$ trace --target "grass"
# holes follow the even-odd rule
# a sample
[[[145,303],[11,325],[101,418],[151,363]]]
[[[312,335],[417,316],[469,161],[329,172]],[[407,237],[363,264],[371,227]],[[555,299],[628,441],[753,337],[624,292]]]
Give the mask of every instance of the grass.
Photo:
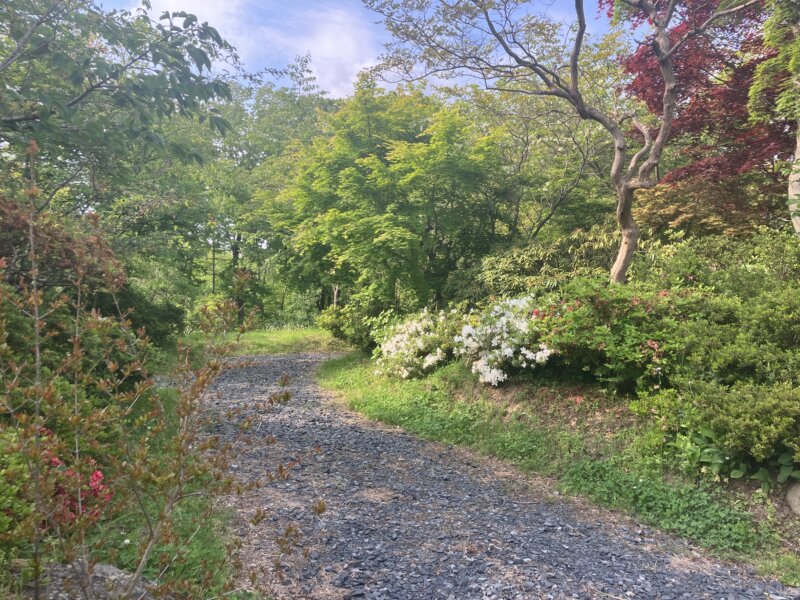
[[[244,334],[241,338],[236,353],[243,355],[281,354],[342,351],[347,349],[343,342],[334,338],[328,331],[317,328],[299,328],[295,329],[271,329],[251,331]]]
[[[278,355],[296,353],[329,352],[350,350],[345,343],[334,338],[328,331],[318,328],[307,327],[303,328],[268,329],[249,331],[240,336],[233,353],[237,355]],[[166,376],[177,367],[178,359],[176,343],[154,350],[150,366],[154,373]],[[180,338],[180,343],[188,347],[192,366],[198,368],[203,359],[202,349],[208,339],[201,333],[191,333]],[[235,342],[235,335],[230,335],[228,341]]]
[[[467,446],[485,454],[503,458],[521,469],[554,478],[564,491],[579,494],[599,504],[628,512],[647,524],[678,535],[714,551],[721,556],[757,562],[762,572],[778,576],[787,584],[800,585],[800,558],[780,546],[778,535],[767,520],[757,519],[740,498],[717,487],[699,484],[670,473],[668,478],[658,448],[662,435],[638,425],[622,402],[594,389],[553,382],[521,384],[499,392],[477,384],[473,375],[462,364],[452,364],[421,380],[397,381],[375,374],[374,367],[363,354],[354,353],[326,362],[317,374],[321,385],[339,392],[351,408],[375,420],[398,426],[427,439]]]

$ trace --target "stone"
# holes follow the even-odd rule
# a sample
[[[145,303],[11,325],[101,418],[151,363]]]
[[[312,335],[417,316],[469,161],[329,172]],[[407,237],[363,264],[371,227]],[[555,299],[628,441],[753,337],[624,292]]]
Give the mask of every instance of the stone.
[[[51,564],[45,570],[44,581],[40,589],[40,599],[45,600],[70,600],[87,597],[83,591],[86,575],[82,563],[71,564]],[[96,600],[115,600],[123,596],[132,575],[109,564],[95,564],[89,578],[91,591],[87,596]],[[139,582],[134,587],[130,597],[140,600],[155,600],[155,596],[148,591],[145,583]],[[34,586],[29,586],[26,590],[24,598],[34,598]]]
[[[794,482],[789,488],[787,492],[786,499],[788,504],[790,508],[795,514],[800,515],[800,482]]]

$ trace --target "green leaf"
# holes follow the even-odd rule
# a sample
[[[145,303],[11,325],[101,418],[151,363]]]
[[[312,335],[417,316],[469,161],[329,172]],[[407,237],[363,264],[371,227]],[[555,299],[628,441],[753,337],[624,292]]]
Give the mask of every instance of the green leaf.
[[[794,471],[793,465],[785,465],[781,467],[777,476],[777,482],[781,483],[785,482]]]
[[[730,477],[734,479],[738,479],[744,476],[745,472],[739,469],[735,469],[731,471],[730,476]]]
[[[767,483],[771,481],[771,477],[769,473],[765,468],[761,467],[761,468],[749,478]]]
[[[211,65],[210,59],[207,54],[201,49],[194,46],[189,45],[185,47],[188,54],[189,54],[200,72],[205,67],[210,71]]]

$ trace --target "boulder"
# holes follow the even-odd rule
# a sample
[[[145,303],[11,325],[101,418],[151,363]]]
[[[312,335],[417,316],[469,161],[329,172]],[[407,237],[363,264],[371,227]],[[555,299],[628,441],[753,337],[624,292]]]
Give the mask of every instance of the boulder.
[[[795,514],[800,515],[800,482],[794,482],[789,488],[787,492],[786,499],[788,504],[791,509]]]

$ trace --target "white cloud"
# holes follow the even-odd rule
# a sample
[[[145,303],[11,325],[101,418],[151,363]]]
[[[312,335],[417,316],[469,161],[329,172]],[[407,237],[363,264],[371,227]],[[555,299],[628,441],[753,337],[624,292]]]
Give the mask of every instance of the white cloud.
[[[196,14],[201,21],[208,21],[234,46],[250,70],[259,70],[266,67],[280,68],[298,56],[310,53],[314,74],[320,87],[335,97],[342,97],[350,94],[359,71],[374,64],[381,51],[380,30],[371,21],[368,14],[357,1],[306,0],[302,2],[277,0],[152,0],[153,14],[156,18],[161,12],[183,10]]]
[[[288,52],[297,55],[310,52],[312,60],[312,68],[320,86],[336,97],[349,95],[352,91],[352,85],[359,71],[374,64],[381,50],[377,35],[371,23],[354,11],[328,6],[313,11],[308,9],[297,15],[303,27],[293,28],[288,31],[274,26],[262,28],[265,44],[272,43]]]

